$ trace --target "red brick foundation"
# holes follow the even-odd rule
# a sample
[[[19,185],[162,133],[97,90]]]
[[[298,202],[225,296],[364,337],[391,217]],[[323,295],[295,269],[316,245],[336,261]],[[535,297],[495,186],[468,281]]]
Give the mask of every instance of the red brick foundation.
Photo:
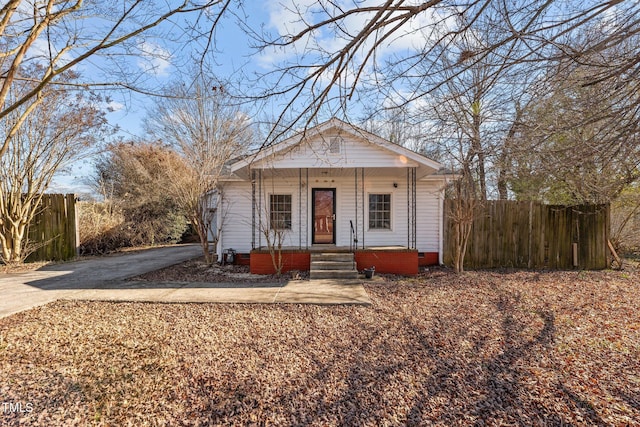
[[[250,265],[250,254],[246,253],[239,253],[237,254],[236,255],[235,264],[242,265]]]
[[[404,275],[416,275],[422,266],[437,265],[439,260],[438,253],[434,252],[419,253],[415,250],[395,250],[385,251],[364,249],[356,251],[355,256],[358,272],[375,265],[375,272]],[[274,274],[275,270],[273,266],[271,255],[265,251],[255,251],[248,255],[244,254],[237,254],[236,263],[245,264],[249,261],[251,274]],[[297,250],[295,251],[283,251],[283,273],[293,270],[310,271],[310,252]]]
[[[358,271],[375,266],[376,273],[386,273],[404,275],[416,275],[418,272],[418,251],[378,251],[372,250],[370,251],[366,250],[357,250],[355,255]]]
[[[419,253],[418,256],[418,265],[421,267],[426,266],[439,265],[439,256],[438,252],[425,252],[423,253]]]
[[[283,262],[283,266],[282,273],[294,270],[309,271],[310,267],[310,252],[282,252]],[[250,255],[250,272],[253,274],[275,274],[275,270],[271,256],[269,253],[259,252],[252,252]]]

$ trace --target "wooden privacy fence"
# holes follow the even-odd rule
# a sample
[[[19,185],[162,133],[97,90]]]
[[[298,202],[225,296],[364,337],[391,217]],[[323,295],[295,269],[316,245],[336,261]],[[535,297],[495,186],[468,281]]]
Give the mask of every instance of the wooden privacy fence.
[[[38,248],[26,259],[30,261],[69,260],[77,256],[78,242],[76,216],[76,199],[74,194],[44,194],[40,208],[29,228],[29,242]]]
[[[568,206],[546,205],[534,202],[522,202],[498,200],[485,202],[477,210],[468,243],[464,266],[471,269],[508,267],[542,269],[602,269],[608,267],[608,247],[610,216],[610,205],[590,205]],[[455,245],[454,229],[448,214],[453,208],[454,200],[445,200],[445,228],[444,261],[448,266],[453,264]]]

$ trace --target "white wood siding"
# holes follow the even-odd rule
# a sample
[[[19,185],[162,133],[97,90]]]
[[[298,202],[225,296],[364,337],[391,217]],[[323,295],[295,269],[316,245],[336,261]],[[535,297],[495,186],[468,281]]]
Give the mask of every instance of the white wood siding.
[[[368,142],[348,135],[343,137],[340,153],[329,153],[329,140],[338,136],[329,134],[324,138],[317,138],[307,143],[302,143],[284,152],[256,163],[253,167],[274,168],[313,168],[332,167],[337,168],[350,167],[398,167],[419,166],[414,161]]]
[[[306,243],[304,229],[306,225],[304,216],[300,217],[299,179],[298,177],[279,177],[277,175],[262,179],[262,198],[259,197],[260,185],[256,190],[256,203],[261,203],[260,207],[256,206],[256,247],[266,246],[267,242],[263,230],[267,230],[269,226],[269,221],[270,195],[274,194],[291,195],[292,221],[291,229],[284,232],[283,237],[283,246],[300,246],[300,231],[302,228],[302,237],[303,247],[306,247]],[[258,214],[261,214],[261,221],[259,221]]]
[[[252,225],[251,186],[251,182],[227,182],[222,189],[222,206],[218,211],[218,221],[222,221],[222,231],[218,246],[218,251],[220,255],[224,249],[232,248],[242,253],[248,253],[251,249],[252,235],[251,237]]]
[[[418,181],[416,193],[417,203],[417,212],[416,216],[417,224],[417,249],[421,252],[440,252],[442,239],[441,235],[442,215],[442,182],[435,181]]]
[[[384,246],[408,246],[408,207],[406,169],[398,169],[395,176],[368,176],[365,168],[363,193],[361,169],[358,169],[358,184],[356,188],[355,171],[331,178],[309,176],[308,183],[305,172],[302,177],[302,193],[300,198],[299,177],[290,174],[286,177],[275,176],[262,179],[261,209],[256,205],[256,247],[266,246],[266,240],[259,230],[258,213],[262,216],[262,227],[268,227],[269,194],[290,194],[292,202],[292,228],[285,233],[283,245],[293,247],[306,247],[311,245],[312,239],[312,188],[336,188],[336,246],[349,246],[351,237],[350,221],[354,221],[359,247]],[[252,223],[251,184],[247,182],[227,182],[223,188],[223,209],[219,211],[219,219],[226,213],[218,251],[232,247],[240,252],[249,252],[252,248]],[[442,241],[442,183],[437,181],[417,181],[416,198],[416,245],[419,252],[441,252]],[[391,218],[391,230],[369,230],[369,194],[390,194],[392,207]],[[256,185],[256,204],[259,197],[260,186]],[[358,213],[356,218],[356,200]],[[364,194],[364,207],[362,198]]]

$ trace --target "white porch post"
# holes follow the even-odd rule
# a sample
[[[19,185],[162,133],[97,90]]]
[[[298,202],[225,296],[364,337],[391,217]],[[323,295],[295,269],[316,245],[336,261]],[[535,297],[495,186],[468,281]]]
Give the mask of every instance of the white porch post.
[[[252,169],[250,174],[251,178],[251,187],[252,193],[251,195],[252,199],[251,203],[252,209],[252,239],[251,243],[252,249],[256,249],[256,175],[255,170]]]
[[[302,168],[299,168],[299,172],[298,193],[298,221],[299,249],[302,250],[302,185],[303,187],[302,178]]]

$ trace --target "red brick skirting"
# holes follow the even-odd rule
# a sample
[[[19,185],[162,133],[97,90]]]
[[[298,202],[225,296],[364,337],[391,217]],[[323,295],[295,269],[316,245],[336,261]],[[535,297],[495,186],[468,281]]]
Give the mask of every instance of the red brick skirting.
[[[392,251],[388,252],[371,250],[358,250],[355,255],[358,271],[374,266],[376,273],[387,273],[403,275],[416,275],[418,272],[418,251]]]
[[[358,271],[375,266],[375,272],[404,275],[417,275],[420,266],[437,265],[439,258],[437,252],[420,253],[416,250],[356,250],[355,257]],[[254,274],[274,274],[275,272],[271,256],[268,251],[253,251],[250,255],[239,254],[235,262],[244,264],[248,256],[250,260],[250,271]],[[308,271],[310,267],[310,252],[303,250],[290,250],[282,252],[283,262],[283,273],[293,270]]]
[[[439,265],[439,256],[438,252],[425,252],[423,253],[419,253],[418,258],[418,264],[420,267],[424,266]]]
[[[294,270],[308,271],[310,268],[310,252],[282,252],[283,262],[283,266],[282,273]],[[250,255],[250,272],[253,274],[274,274],[275,272],[271,255],[269,253],[259,252],[261,253],[253,252]]]

